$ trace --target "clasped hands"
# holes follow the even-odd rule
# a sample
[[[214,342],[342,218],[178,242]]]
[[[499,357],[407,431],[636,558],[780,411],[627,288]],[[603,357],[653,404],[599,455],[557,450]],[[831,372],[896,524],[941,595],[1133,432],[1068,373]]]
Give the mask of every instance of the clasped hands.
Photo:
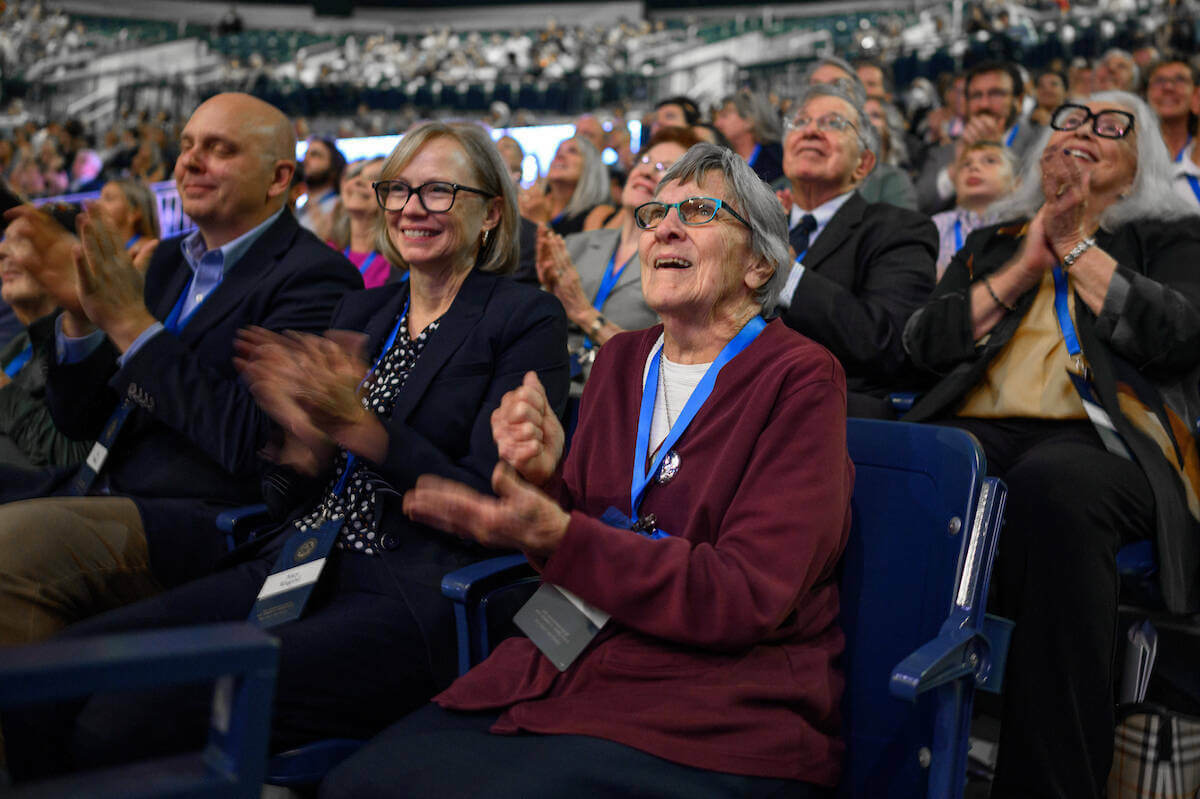
[[[485,495],[457,482],[433,475],[423,475],[404,497],[403,506],[405,514],[419,522],[474,540],[487,547],[518,549],[533,558],[542,559],[553,555],[566,532],[570,516],[541,489],[553,477],[563,450],[564,432],[535,373],[525,374],[522,385],[506,394],[490,420],[500,459],[492,474],[492,486],[495,496]]]
[[[1041,155],[1043,204],[1030,223],[1018,262],[1031,281],[1040,281],[1042,274],[1056,265],[1078,244],[1095,233],[1099,226],[1099,216],[1103,209],[1097,207],[1091,186],[1091,164],[1069,155],[1064,147],[1048,146]]]
[[[30,205],[23,205],[6,212],[5,217],[10,223],[5,235],[27,238],[41,257],[29,267],[31,274],[64,311],[64,332],[70,336],[83,336],[100,327],[120,351],[124,352],[138,336],[157,321],[146,307],[144,296],[144,273],[158,240],[145,240],[131,253],[126,251],[112,225],[93,209],[81,213],[77,220],[77,236],[71,234],[49,215]]]
[[[582,289],[579,273],[568,252],[563,238],[544,225],[539,225],[537,235],[536,258],[536,266],[539,283],[554,294],[562,303],[568,316],[574,319],[591,308],[591,304]]]
[[[235,345],[234,364],[260,407],[279,424],[282,435],[268,444],[261,453],[267,459],[313,477],[329,465],[338,446],[379,463],[386,457],[388,435],[380,420],[363,406],[364,380],[369,370],[364,357],[365,335],[349,331],[330,330],[323,337],[291,331],[281,334],[257,327],[240,330]]]

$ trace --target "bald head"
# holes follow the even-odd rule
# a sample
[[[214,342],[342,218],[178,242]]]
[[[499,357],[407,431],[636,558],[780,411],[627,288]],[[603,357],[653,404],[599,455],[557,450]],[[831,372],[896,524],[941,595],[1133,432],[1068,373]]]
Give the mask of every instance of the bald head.
[[[250,230],[283,207],[295,168],[295,139],[289,119],[274,106],[247,94],[223,93],[206,100],[193,112],[182,133],[175,175],[185,213],[196,222],[209,247],[218,246]]]

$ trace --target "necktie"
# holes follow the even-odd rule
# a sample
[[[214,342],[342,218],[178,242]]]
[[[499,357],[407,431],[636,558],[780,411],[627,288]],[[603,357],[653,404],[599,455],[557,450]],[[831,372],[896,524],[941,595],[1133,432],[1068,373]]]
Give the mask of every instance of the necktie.
[[[805,214],[796,226],[792,228],[789,234],[789,240],[797,256],[802,257],[809,247],[809,241],[811,233],[817,228],[817,222],[815,218],[812,214]]]

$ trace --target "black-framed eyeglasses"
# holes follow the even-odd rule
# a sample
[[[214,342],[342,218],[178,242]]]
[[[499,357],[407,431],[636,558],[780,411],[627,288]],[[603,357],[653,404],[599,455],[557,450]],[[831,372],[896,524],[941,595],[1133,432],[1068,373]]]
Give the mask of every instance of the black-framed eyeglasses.
[[[383,180],[372,183],[379,206],[386,211],[399,212],[405,208],[410,198],[415,194],[423,208],[430,213],[444,213],[452,208],[459,191],[465,191],[491,198],[495,195],[483,190],[455,183],[436,181],[430,182],[414,187],[403,181],[395,180]]]
[[[638,206],[634,211],[636,225],[643,230],[653,230],[666,218],[671,208],[675,208],[682,223],[689,226],[703,225],[713,220],[718,212],[722,208],[749,229],[753,229],[750,223],[721,200],[716,198],[702,197],[692,197],[678,202],[669,204],[658,201],[651,201]]]
[[[1076,130],[1091,120],[1093,133],[1101,137],[1115,139],[1125,138],[1135,127],[1135,118],[1132,113],[1111,109],[1102,110],[1094,113],[1086,106],[1068,103],[1060,106],[1053,112],[1049,124],[1054,130],[1065,131]]]

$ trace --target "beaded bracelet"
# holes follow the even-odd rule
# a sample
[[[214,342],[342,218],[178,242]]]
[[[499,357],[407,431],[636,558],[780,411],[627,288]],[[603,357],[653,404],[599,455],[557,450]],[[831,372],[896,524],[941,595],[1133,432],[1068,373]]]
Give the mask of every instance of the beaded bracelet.
[[[988,293],[997,305],[1004,310],[1008,312],[1015,312],[1015,307],[1007,304],[998,296],[991,285],[989,276],[983,276],[982,281]]]

